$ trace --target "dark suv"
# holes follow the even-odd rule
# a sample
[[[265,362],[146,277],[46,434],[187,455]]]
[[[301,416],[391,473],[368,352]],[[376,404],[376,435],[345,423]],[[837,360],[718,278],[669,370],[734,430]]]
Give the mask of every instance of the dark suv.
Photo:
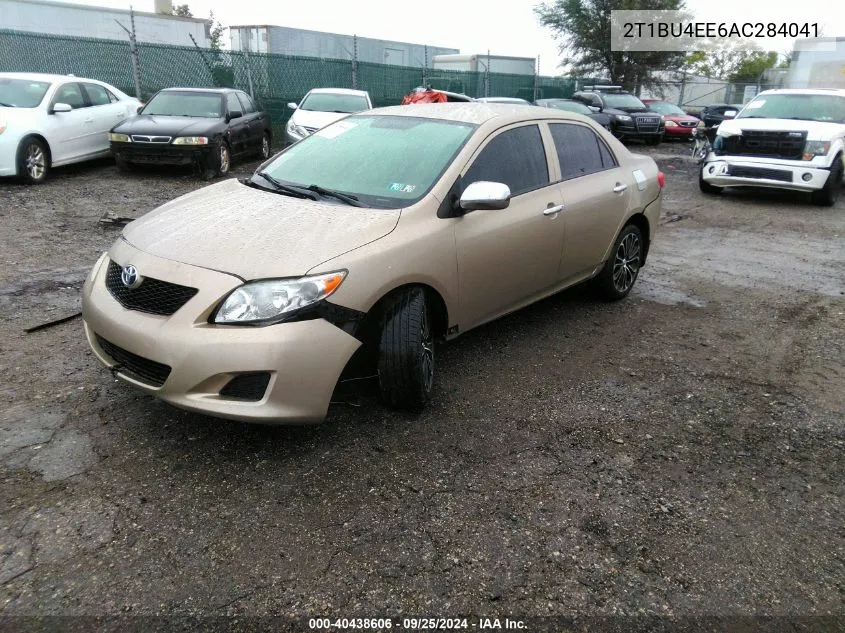
[[[610,116],[610,129],[616,137],[623,140],[632,139],[640,139],[651,145],[656,145],[661,142],[664,132],[664,122],[661,115],[650,110],[634,95],[617,87],[594,87],[586,86],[584,90],[575,93],[572,98]]]

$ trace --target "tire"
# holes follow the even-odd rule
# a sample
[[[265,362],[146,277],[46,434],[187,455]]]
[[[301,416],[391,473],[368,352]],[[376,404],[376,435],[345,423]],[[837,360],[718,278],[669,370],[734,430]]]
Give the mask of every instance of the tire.
[[[836,203],[842,188],[843,166],[843,162],[842,155],[837,155],[834,165],[831,167],[830,174],[824,186],[821,190],[812,193],[812,201],[813,205],[830,207]]]
[[[209,164],[203,174],[204,180],[211,180],[218,176],[224,176],[228,174],[231,167],[231,151],[227,143],[223,140],[221,140],[214,156],[209,158]]]
[[[34,137],[26,137],[19,145],[17,153],[17,172],[19,176],[26,184],[33,185],[40,184],[45,181],[50,170],[50,156],[49,151],[45,143],[39,139]]]
[[[424,291],[416,288],[404,292],[388,305],[383,315],[378,353],[378,378],[381,398],[385,404],[394,408],[421,411],[430,401],[435,369],[435,356],[430,314]]]
[[[633,224],[629,224],[621,231],[614,244],[611,254],[597,278],[597,286],[600,293],[605,299],[612,301],[623,299],[629,294],[637,279],[644,252],[644,246],[642,234],[639,228]]]
[[[645,140],[646,144],[652,146],[656,146],[660,144],[663,139],[663,135],[656,135],[658,136],[648,137]]]
[[[258,151],[259,156],[263,161],[270,157],[271,151],[271,140],[269,134],[265,133],[262,138],[261,146]]]
[[[699,187],[701,192],[708,195],[717,195],[721,193],[724,187],[715,186],[710,184],[704,180],[703,175],[704,164],[703,163],[699,173]]]

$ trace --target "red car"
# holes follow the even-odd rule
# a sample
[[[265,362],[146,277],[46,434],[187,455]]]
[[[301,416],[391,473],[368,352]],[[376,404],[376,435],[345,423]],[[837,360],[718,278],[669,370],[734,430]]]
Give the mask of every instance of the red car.
[[[645,99],[642,99],[643,103],[651,110],[660,113],[663,117],[665,125],[665,136],[677,138],[692,138],[693,131],[699,123],[699,119],[693,116],[688,115],[678,106],[665,101]]]

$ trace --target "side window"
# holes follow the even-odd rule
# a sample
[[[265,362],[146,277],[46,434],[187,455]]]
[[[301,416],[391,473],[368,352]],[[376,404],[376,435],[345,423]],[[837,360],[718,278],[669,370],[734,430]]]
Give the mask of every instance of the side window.
[[[508,185],[513,196],[545,186],[549,184],[547,161],[540,131],[538,125],[527,125],[500,133],[487,144],[464,176],[466,185],[477,181],[487,181],[500,182]]]
[[[229,113],[234,112],[239,112],[243,113],[242,107],[236,93],[227,93],[227,109]]]
[[[607,148],[594,132],[585,126],[570,124],[550,123],[550,128],[560,163],[562,181],[601,171],[615,166],[615,161]]]
[[[74,109],[84,108],[87,105],[81,90],[80,84],[76,83],[66,83],[58,89],[52,101],[53,104],[60,103],[64,103],[69,105]]]
[[[88,96],[89,101],[92,106],[106,105],[112,102],[109,92],[103,87],[96,84],[87,83],[83,84],[84,89]]]
[[[243,114],[254,113],[256,109],[252,100],[247,94],[242,92],[238,92],[237,94],[241,103]]]

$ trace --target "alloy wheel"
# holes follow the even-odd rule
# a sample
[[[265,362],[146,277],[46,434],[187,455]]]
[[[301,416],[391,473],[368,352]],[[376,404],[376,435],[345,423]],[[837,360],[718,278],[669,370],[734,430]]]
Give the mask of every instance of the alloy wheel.
[[[640,264],[640,257],[641,249],[639,237],[634,233],[628,233],[619,244],[616,250],[613,269],[613,283],[616,290],[621,293],[627,292],[633,285],[637,276]]]
[[[28,146],[25,159],[25,168],[28,174],[33,181],[38,181],[44,177],[46,170],[46,157],[42,148],[37,143],[33,143]]]

